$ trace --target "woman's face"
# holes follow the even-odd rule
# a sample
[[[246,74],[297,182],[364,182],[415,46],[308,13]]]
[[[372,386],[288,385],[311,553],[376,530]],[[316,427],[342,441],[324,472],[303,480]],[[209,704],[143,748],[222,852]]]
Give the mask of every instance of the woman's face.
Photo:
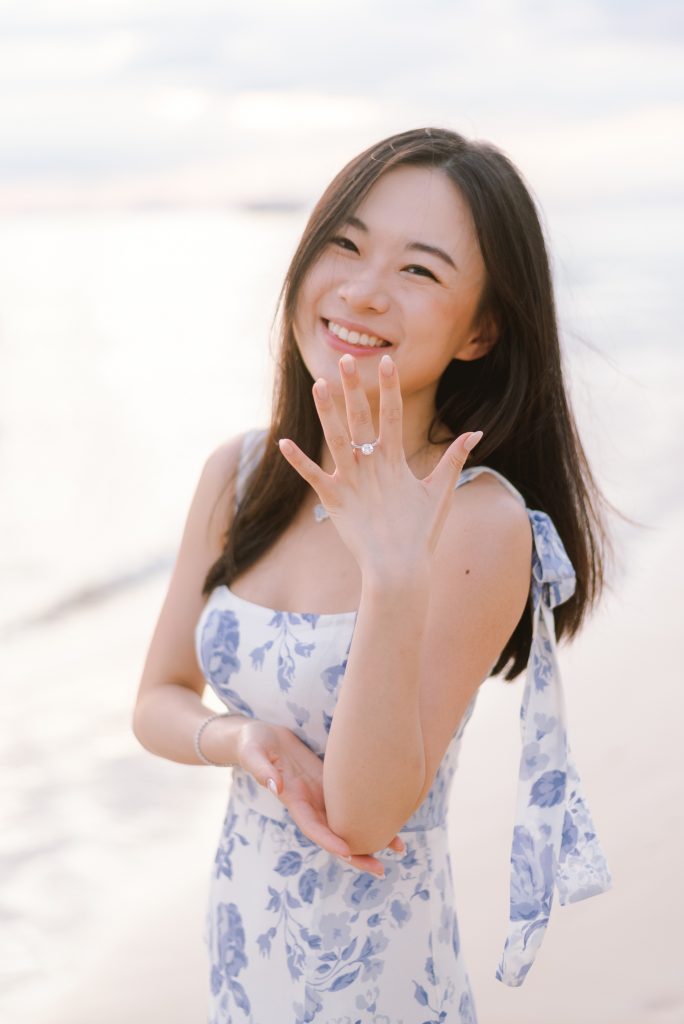
[[[297,299],[293,329],[303,360],[313,378],[325,377],[334,396],[342,393],[338,363],[345,350],[355,354],[362,382],[371,402],[378,392],[378,361],[387,351],[398,368],[404,402],[412,395],[432,410],[437,383],[452,358],[471,359],[484,355],[493,342],[473,320],[485,281],[485,270],[468,207],[457,188],[441,170],[408,166],[390,170],[378,180],[354,212],[330,240],[305,277]],[[379,338],[390,345],[378,345]]]

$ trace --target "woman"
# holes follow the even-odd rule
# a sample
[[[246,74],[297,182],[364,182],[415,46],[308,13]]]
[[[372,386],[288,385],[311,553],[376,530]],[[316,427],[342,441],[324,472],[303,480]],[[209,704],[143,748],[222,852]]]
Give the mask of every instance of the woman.
[[[497,977],[508,985],[521,985],[545,930],[555,884],[563,904],[606,890],[611,882],[567,744],[554,634],[572,636],[601,592],[603,537],[600,501],[566,399],[547,256],[535,207],[516,169],[497,149],[438,128],[403,132],[362,153],[337,175],[314,210],[287,274],[282,297],[281,347],[271,425],[223,444],[208,458],[193,500],[172,578],[146,660],[134,717],[135,734],[148,751],[181,763],[235,766],[231,795],[213,870],[206,937],[211,958],[211,1023],[476,1021],[476,1010],[460,944],[444,818],[460,742],[481,682],[494,672],[512,680],[529,663],[521,716],[523,746],[512,854],[510,925]],[[207,681],[229,709],[217,717],[200,702]]]

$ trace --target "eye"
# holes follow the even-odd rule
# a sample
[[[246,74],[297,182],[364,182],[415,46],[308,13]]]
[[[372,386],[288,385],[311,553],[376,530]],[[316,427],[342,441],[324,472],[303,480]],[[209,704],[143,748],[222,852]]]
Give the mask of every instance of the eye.
[[[408,265],[405,269],[417,276],[427,276],[438,283],[438,278],[426,267],[419,265]]]
[[[335,236],[329,241],[333,244],[348,251],[358,252],[356,245],[349,239],[343,236]]]

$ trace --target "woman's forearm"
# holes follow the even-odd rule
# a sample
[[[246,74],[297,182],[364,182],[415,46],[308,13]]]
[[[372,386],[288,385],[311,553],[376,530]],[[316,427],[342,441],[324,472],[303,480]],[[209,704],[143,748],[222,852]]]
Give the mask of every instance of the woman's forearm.
[[[419,664],[429,600],[429,576],[422,570],[387,581],[364,578],[354,636],[331,726],[324,759],[324,793],[329,826],[348,842],[353,852],[371,853],[384,848],[413,810],[424,783],[425,757],[420,714]]]
[[[195,750],[195,737],[199,728],[214,712],[205,706],[195,691],[178,684],[169,683],[155,688],[137,703],[133,719],[133,732],[143,747],[155,755],[178,763],[195,765],[204,764],[198,757]],[[237,746],[239,731],[245,720],[243,715],[234,715],[214,720],[204,729],[201,739],[201,748],[206,757],[215,762],[237,762]]]

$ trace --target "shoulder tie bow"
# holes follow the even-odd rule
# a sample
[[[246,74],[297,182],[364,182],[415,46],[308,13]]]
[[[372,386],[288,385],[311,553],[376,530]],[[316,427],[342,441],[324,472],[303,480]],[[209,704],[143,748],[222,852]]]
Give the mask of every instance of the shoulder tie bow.
[[[557,659],[553,608],[573,596],[576,576],[557,532],[547,513],[528,509],[533,538],[531,597],[533,620],[532,642],[520,712],[522,746],[511,857],[509,928],[496,978],[508,986],[520,987],[531,966],[547,928],[555,885],[562,906],[607,891],[613,883],[592,820],[567,739],[565,704]]]

